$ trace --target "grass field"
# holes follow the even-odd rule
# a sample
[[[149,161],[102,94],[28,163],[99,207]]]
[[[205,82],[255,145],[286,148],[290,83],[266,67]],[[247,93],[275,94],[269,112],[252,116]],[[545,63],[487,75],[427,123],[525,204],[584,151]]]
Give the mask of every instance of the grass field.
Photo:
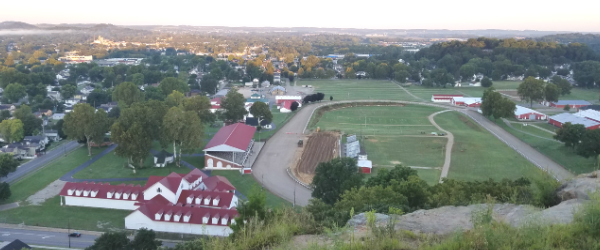
[[[254,138],[255,141],[259,141],[259,140],[263,141],[269,138],[279,130],[296,112],[290,113],[282,113],[274,106],[271,110],[271,112],[273,116],[273,121],[271,121],[275,124],[275,128],[271,130],[264,130],[255,133]]]
[[[590,89],[578,88],[574,88],[571,90],[571,94],[559,97],[559,100],[584,100],[588,101],[592,103],[599,103],[600,91],[600,89],[596,88]]]
[[[210,173],[213,175],[217,175],[226,177],[236,188],[236,190],[247,196],[251,194],[249,193],[254,185],[260,187],[260,183],[257,182],[252,175],[241,175],[239,171],[223,170],[215,170]],[[281,206],[291,206],[291,203],[275,195],[268,191],[266,191],[266,202],[268,207],[273,208]]]
[[[523,131],[548,138],[552,138],[552,134],[529,126],[525,127],[513,125],[516,129],[511,128],[502,122],[497,122],[498,125],[502,127],[507,131],[520,139],[565,168],[575,174],[589,173],[596,170],[595,162],[594,158],[585,158],[576,154],[573,149],[565,147],[563,143],[551,141],[535,137],[522,132]]]
[[[39,206],[24,206],[17,208],[0,212],[0,222],[5,223],[18,224],[23,223],[29,226],[37,226],[59,228],[66,228],[70,225],[71,229],[98,231],[108,231],[112,229],[124,229],[124,218],[133,211],[107,209],[61,206],[59,196],[55,196]]]
[[[18,181],[10,186],[12,194],[10,198],[2,203],[7,203],[24,200],[31,195],[42,189],[68,172],[86,161],[90,159],[88,152],[86,147],[81,147],[72,152],[66,157],[61,157],[50,164]],[[93,156],[99,153],[106,148],[93,148],[92,150]]]
[[[444,149],[447,139],[429,135],[430,132],[438,132],[434,126],[430,123],[427,117],[440,109],[433,107],[417,105],[409,105],[405,106],[364,106],[345,108],[325,112],[318,122],[314,127],[319,127],[324,130],[339,130],[347,134],[357,134],[370,159],[376,168],[381,167],[392,167],[399,164],[407,166],[432,167],[433,168],[442,167],[444,158]],[[435,182],[439,177],[439,170],[420,169],[419,172],[429,181]]]
[[[433,94],[452,94],[463,95],[467,97],[480,97],[483,95],[483,91],[487,88],[481,87],[472,87],[463,85],[463,87],[436,88],[429,88],[417,85],[413,85],[405,88],[415,95],[421,98],[426,100],[430,100]],[[513,81],[498,81],[494,83],[493,87],[497,89],[516,89],[521,82]]]
[[[455,140],[452,152],[451,165],[448,178],[455,179],[472,181],[473,180],[485,180],[489,178],[500,180],[504,178],[515,179],[522,177],[532,177],[538,175],[539,173],[536,167],[512,149],[500,141],[486,130],[462,114],[455,112],[447,112],[436,116],[435,121],[443,128],[453,133]]]
[[[316,93],[317,92],[321,92],[325,94],[325,99],[329,99],[329,96],[333,96],[333,100],[363,100],[374,99],[395,100],[418,101],[404,91],[396,84],[390,81],[378,80],[301,80],[296,83],[297,85],[312,85]]]

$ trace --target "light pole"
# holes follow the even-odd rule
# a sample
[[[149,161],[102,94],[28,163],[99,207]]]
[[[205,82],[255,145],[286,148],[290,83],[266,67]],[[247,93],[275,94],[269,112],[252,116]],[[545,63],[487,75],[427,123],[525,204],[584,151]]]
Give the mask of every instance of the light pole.
[[[70,219],[68,219],[68,248],[71,248],[71,244],[70,237],[71,239],[70,232]]]

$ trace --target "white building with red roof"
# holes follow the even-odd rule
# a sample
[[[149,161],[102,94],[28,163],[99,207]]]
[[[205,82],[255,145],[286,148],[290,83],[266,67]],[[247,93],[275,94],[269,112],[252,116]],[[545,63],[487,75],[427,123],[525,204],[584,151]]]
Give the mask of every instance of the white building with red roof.
[[[249,173],[251,170],[251,166],[246,162],[254,144],[253,138],[256,128],[242,123],[236,123],[224,127],[219,130],[210,141],[203,150],[205,154],[205,169],[212,170],[237,170],[243,173]]]
[[[433,94],[431,100],[433,102],[445,102],[450,103],[454,97],[463,97],[463,95],[444,94],[443,94]]]
[[[157,176],[151,176],[143,187],[139,185],[112,185],[105,183],[84,182],[80,183],[66,183],[60,193],[61,199],[61,205],[127,210],[134,211],[125,218],[125,225],[127,229],[134,229],[147,228],[156,231],[176,233],[199,234],[217,236],[228,236],[231,232],[229,226],[238,213],[235,209],[239,200],[235,193],[235,187],[225,178],[221,176],[208,176],[197,168],[186,174],[172,173],[165,177]]]
[[[218,97],[211,99],[211,107],[210,109],[211,113],[215,113],[217,111],[222,109],[221,107],[221,103],[222,99],[221,97]]]

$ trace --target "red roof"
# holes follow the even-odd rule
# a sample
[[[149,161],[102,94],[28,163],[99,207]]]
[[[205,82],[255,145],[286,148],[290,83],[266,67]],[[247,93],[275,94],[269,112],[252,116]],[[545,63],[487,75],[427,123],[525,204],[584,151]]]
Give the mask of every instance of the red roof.
[[[209,177],[208,176],[208,175],[198,169],[193,169],[193,170],[184,176],[183,178],[189,182],[190,183],[192,183],[197,180],[201,177],[202,179],[203,180]]]
[[[287,108],[285,109],[291,110],[291,106],[293,102],[297,102],[298,101],[291,100],[287,100],[283,102],[282,101],[281,106],[283,108]]]
[[[139,185],[134,186],[133,184],[127,185],[123,184],[117,185],[111,185],[107,183],[99,183],[89,182],[91,183],[84,182],[78,183],[70,182],[66,182],[59,195],[64,196],[74,196],[90,198],[109,199],[121,200],[125,200],[122,195],[123,194],[129,194],[127,195],[136,194],[137,196],[134,200],[130,195],[126,200],[132,200],[139,201],[143,200],[143,192],[144,188]],[[113,195],[112,198],[108,198],[107,193],[112,191]],[[117,192],[121,194],[120,198],[117,199],[115,195]],[[95,197],[92,197],[92,192],[97,192]],[[69,190],[72,190],[72,194],[69,194]]]
[[[234,218],[238,216],[237,210],[233,209],[222,209],[214,208],[196,207],[188,205],[183,206],[179,205],[144,204],[143,204],[136,210],[141,212],[151,220],[156,221],[165,221],[165,216],[163,215],[169,212],[175,215],[182,214],[184,215],[178,221],[174,221],[174,215],[166,222],[183,223],[212,225],[229,226],[231,222],[231,218]],[[154,219],[157,212],[163,213],[159,220]],[[202,223],[202,218],[208,215],[208,223]],[[221,224],[221,218],[227,218],[227,222],[226,225]],[[212,220],[215,216],[219,219],[216,224],[212,224]],[[184,216],[190,216],[189,222],[184,222]]]
[[[245,151],[248,147],[254,135],[256,128],[251,126],[246,125],[242,123],[237,123],[235,124],[229,125],[222,128],[218,131],[206,146],[204,150],[214,147],[222,145],[226,145],[232,147]]]
[[[451,94],[433,94],[434,97],[463,97],[463,95],[453,94],[455,95]]]
[[[184,204],[188,204],[195,205],[195,198],[206,199],[204,198],[210,197],[210,201],[209,205],[204,205],[203,200],[201,205],[219,208],[225,206],[230,207],[234,194],[229,192],[206,191],[200,190],[183,190],[180,195],[177,203]],[[215,207],[212,202],[216,198],[220,198],[218,203]],[[192,197],[192,203],[188,203],[187,200],[188,197]]]
[[[235,188],[225,177],[221,176],[213,176],[206,178],[202,181],[206,186],[208,191],[231,191],[235,190]]]
[[[221,99],[220,97],[216,97],[216,98],[211,99],[211,103],[215,103],[215,105],[220,106],[221,104]]]
[[[220,105],[213,105],[212,104],[211,109],[221,109]]]

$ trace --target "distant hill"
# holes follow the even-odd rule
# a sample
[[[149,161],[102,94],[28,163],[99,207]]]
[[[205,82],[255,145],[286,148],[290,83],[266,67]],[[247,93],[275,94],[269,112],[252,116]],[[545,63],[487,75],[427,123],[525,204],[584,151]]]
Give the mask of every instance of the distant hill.
[[[10,21],[0,22],[0,30],[7,29],[16,29],[20,30],[31,29],[40,29],[37,26],[22,22]]]
[[[548,42],[555,42],[564,44],[575,43],[581,43],[585,44],[589,47],[595,51],[600,53],[600,34],[593,34],[571,33],[566,34],[560,34],[544,36],[534,40]]]

